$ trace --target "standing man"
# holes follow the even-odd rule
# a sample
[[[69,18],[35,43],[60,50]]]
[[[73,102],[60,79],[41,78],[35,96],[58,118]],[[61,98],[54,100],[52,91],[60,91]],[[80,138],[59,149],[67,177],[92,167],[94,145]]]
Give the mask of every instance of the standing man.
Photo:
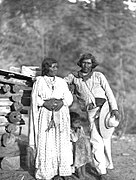
[[[119,115],[117,104],[115,98],[107,80],[104,75],[100,72],[98,72],[94,71],[94,69],[98,64],[94,56],[90,53],[86,54],[83,54],[80,58],[77,64],[81,69],[77,72],[71,73],[66,77],[65,78],[66,81],[69,85],[69,87],[74,87],[73,93],[75,94],[82,110],[87,112],[89,123],[90,121],[90,140],[92,145],[93,161],[96,169],[99,174],[99,179],[102,180],[106,179],[107,169],[113,169],[113,166],[111,154],[111,137],[112,133],[109,133],[109,137],[104,137],[100,130],[101,129],[100,124],[101,124],[100,120],[106,117],[107,109],[106,107],[105,112],[105,117],[101,118],[101,111],[103,107],[104,104],[107,104],[109,108],[110,113],[110,117],[115,117],[113,124],[112,122],[113,126],[114,127],[118,125]]]

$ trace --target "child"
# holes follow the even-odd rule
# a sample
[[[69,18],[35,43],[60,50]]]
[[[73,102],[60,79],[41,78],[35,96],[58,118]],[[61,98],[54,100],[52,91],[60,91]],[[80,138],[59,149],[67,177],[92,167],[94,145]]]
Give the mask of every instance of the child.
[[[85,134],[84,130],[81,124],[80,116],[79,114],[75,112],[71,112],[70,114],[71,120],[71,139],[73,146],[73,154],[74,160],[73,167],[75,168],[75,172],[77,170],[78,175],[80,179],[85,179],[83,178],[90,176],[86,173],[85,169],[85,165],[90,162],[92,161],[91,158],[91,147],[89,139]]]

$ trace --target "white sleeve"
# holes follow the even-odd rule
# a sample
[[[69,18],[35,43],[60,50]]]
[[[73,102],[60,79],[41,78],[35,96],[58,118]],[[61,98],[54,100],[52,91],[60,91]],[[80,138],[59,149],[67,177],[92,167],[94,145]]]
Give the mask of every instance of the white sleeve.
[[[33,86],[32,95],[32,99],[34,99],[34,96],[38,96],[36,98],[36,102],[37,106],[42,106],[44,102],[44,101],[41,95],[40,96],[42,86],[43,84],[40,78],[39,78],[34,82]]]
[[[70,74],[65,77],[64,78],[65,81],[69,84],[71,84],[73,80],[74,76],[73,74]]]
[[[101,73],[101,77],[100,75],[101,79],[101,85],[105,92],[106,96],[108,100],[112,110],[117,109],[118,109],[116,100],[112,90],[110,87],[110,86],[105,76]]]
[[[64,89],[63,94],[63,100],[64,106],[70,106],[72,104],[73,100],[73,96],[68,87],[67,83],[64,81],[63,86],[63,91]]]
[[[38,128],[38,124],[39,110],[38,105],[40,97],[39,99],[38,95],[39,89],[40,80],[41,82],[40,76],[39,79],[38,77],[34,83],[33,82],[33,87],[31,95],[31,102],[30,117],[30,126],[29,139],[29,143],[30,147],[32,147],[35,151],[37,148],[37,142]]]
[[[39,95],[37,98],[37,103],[39,107],[42,106],[43,106],[44,101]]]

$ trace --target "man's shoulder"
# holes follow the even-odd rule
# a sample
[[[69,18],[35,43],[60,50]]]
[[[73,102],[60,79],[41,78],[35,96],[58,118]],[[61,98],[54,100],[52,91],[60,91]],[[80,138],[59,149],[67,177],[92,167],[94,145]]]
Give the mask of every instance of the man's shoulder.
[[[99,77],[104,76],[102,72],[98,71],[94,71],[94,74],[93,72],[94,76]]]
[[[78,73],[78,71],[73,70],[75,71],[71,71],[66,74],[68,75],[72,75],[70,74],[74,75],[77,75]]]
[[[68,77],[74,78],[74,77],[78,78],[78,71],[72,71],[70,72],[65,76]]]
[[[104,74],[102,72],[98,71],[94,71],[94,74],[99,75]]]
[[[71,73],[74,77],[78,77],[78,71],[72,71]]]

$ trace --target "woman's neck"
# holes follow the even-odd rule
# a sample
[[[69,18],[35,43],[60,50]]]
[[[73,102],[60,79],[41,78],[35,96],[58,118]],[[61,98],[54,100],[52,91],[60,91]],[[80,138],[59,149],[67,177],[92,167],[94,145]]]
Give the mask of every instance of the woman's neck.
[[[52,80],[55,80],[55,76],[53,76],[45,75],[48,77]]]

